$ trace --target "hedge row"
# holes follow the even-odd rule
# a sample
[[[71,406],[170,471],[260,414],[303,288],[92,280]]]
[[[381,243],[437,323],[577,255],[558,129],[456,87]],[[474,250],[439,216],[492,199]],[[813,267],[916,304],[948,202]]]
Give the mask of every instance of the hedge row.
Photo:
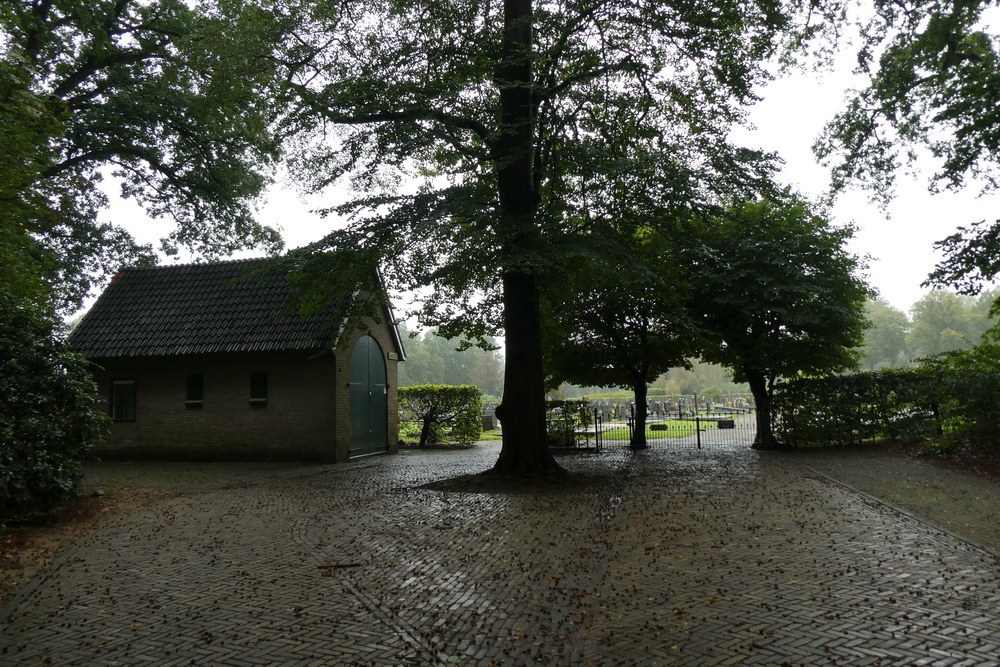
[[[417,385],[406,387],[400,387],[398,391],[401,420],[420,423],[421,428],[419,442],[420,446],[441,442],[452,442],[460,444],[471,444],[480,437],[482,426],[482,405],[480,389],[474,385]]]
[[[938,447],[968,441],[997,445],[1000,426],[1000,370],[978,362],[973,353],[957,353],[930,360],[915,368],[858,373],[853,375],[799,380],[783,383],[776,388],[773,407],[775,436],[788,446],[853,445],[881,440],[900,441],[919,441]]]

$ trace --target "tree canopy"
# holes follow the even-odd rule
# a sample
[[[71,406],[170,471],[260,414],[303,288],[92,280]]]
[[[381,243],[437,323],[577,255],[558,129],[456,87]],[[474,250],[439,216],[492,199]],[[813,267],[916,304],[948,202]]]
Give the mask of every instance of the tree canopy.
[[[935,158],[939,169],[933,178],[932,186],[958,189],[969,186],[995,192],[1000,184],[1000,45],[994,0],[913,0],[906,2],[874,0],[874,16],[863,25],[857,69],[868,78],[868,84],[851,98],[846,107],[830,122],[815,146],[817,155],[833,168],[833,187],[838,191],[852,184],[867,187],[879,201],[886,202],[893,194],[895,178],[923,152]],[[984,283],[1000,274],[1000,221],[971,221],[937,245],[947,256],[929,277],[929,284],[954,287],[975,295]]]
[[[363,196],[337,210],[359,215],[354,224],[313,246],[339,264],[381,265],[397,286],[434,288],[423,314],[424,322],[475,337],[503,330],[506,343],[505,394],[499,415],[504,424],[504,446],[495,470],[535,473],[559,472],[546,448],[538,275],[559,266],[570,267],[594,255],[594,237],[613,245],[614,234],[580,235],[580,226],[590,222],[585,209],[596,201],[595,178],[627,172],[628,145],[650,144],[684,176],[684,199],[691,208],[718,205],[720,192],[754,194],[766,186],[771,166],[765,155],[730,145],[727,132],[754,98],[753,85],[766,77],[763,66],[800,27],[813,3],[742,0],[708,3],[615,2],[518,0],[402,3],[380,0],[355,5],[288,1],[282,6],[299,22],[284,57],[297,98],[287,128],[299,131],[298,172],[307,189],[319,190],[345,176]],[[413,192],[397,191],[403,173],[423,179]],[[622,148],[612,154],[601,147],[609,143]]]
[[[182,0],[35,0],[3,4],[0,14],[0,115],[6,133],[0,153],[5,166],[0,182],[0,225],[5,243],[23,250],[32,271],[43,277],[63,308],[75,308],[95,280],[125,263],[148,258],[151,249],[138,247],[122,227],[98,221],[98,212],[108,203],[98,184],[109,172],[121,181],[123,194],[143,204],[152,215],[168,218],[177,224],[164,245],[169,251],[181,244],[209,257],[247,246],[279,247],[279,235],[255,222],[251,204],[268,182],[264,171],[280,152],[270,128],[280,99],[273,61],[267,57],[281,27],[271,14],[255,3],[186,2]]]
[[[282,28],[265,3],[170,0],[27,0],[0,4],[0,160],[0,380],[5,396],[0,422],[0,504],[55,500],[69,495],[79,474],[79,462],[101,437],[103,422],[97,410],[96,391],[84,360],[64,350],[57,314],[76,310],[93,285],[125,264],[151,261],[152,248],[140,247],[122,227],[99,220],[100,211],[109,203],[100,183],[109,174],[121,181],[123,194],[139,202],[154,216],[170,218],[176,225],[163,246],[170,252],[182,245],[208,257],[247,247],[279,248],[279,234],[255,222],[252,204],[267,183],[266,171],[280,152],[271,128],[282,103],[272,48]]]
[[[854,232],[852,227],[835,228],[805,202],[790,196],[785,202],[759,201],[732,206],[725,214],[700,221],[695,229],[699,240],[689,260],[700,293],[691,306],[706,334],[702,343],[702,358],[732,367],[736,381],[748,381],[757,406],[758,429],[756,446],[772,447],[768,405],[776,378],[825,373],[853,367],[865,328],[864,307],[871,290],[859,275],[863,263],[843,247]]]
[[[670,368],[682,365],[696,350],[693,341],[693,326],[685,307],[691,287],[677,247],[681,240],[679,221],[698,209],[698,200],[687,200],[678,193],[692,187],[690,172],[677,172],[668,156],[644,155],[633,148],[630,168],[622,174],[601,175],[590,187],[589,203],[585,209],[587,221],[580,226],[581,243],[591,243],[596,251],[587,264],[579,263],[572,271],[560,270],[543,275],[543,345],[547,383],[553,387],[567,381],[580,385],[616,386],[633,390],[637,423],[645,423],[647,385]],[[632,447],[645,447],[645,428],[634,429]],[[610,154],[613,148],[605,142],[601,147]],[[609,245],[604,236],[609,235],[616,241]]]
[[[907,349],[907,335],[910,329],[910,322],[905,313],[893,307],[882,298],[873,298],[866,303],[866,314],[869,324],[866,330],[862,351],[862,366],[868,370],[878,370],[906,365],[909,360]]]
[[[912,309],[912,322],[907,338],[907,344],[913,358],[928,357],[951,351],[969,349],[980,343],[984,334],[991,326],[989,311],[998,292],[985,292],[977,298],[965,296],[942,290],[933,290],[916,302]]]
[[[434,384],[455,385],[475,385],[485,394],[499,397],[502,391],[503,357],[494,349],[486,350],[475,346],[460,350],[456,341],[449,341],[432,330],[426,330],[423,334],[408,336],[405,328],[401,327],[407,352],[407,361],[399,366],[399,386]],[[494,342],[491,337],[486,342],[493,346]]]

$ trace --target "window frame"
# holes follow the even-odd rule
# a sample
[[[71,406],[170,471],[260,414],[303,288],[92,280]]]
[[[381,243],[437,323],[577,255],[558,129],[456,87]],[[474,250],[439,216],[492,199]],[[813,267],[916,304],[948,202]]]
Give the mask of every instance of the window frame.
[[[191,373],[186,376],[185,389],[185,407],[189,410],[196,410],[202,408],[204,400],[204,374]]]
[[[267,371],[254,371],[250,373],[249,400],[250,404],[256,406],[263,406],[267,404],[269,399],[269,379]]]
[[[131,423],[136,421],[137,405],[137,397],[136,382],[134,378],[120,378],[111,380],[109,400],[109,417],[113,423]],[[129,389],[122,394],[117,391],[118,388]]]

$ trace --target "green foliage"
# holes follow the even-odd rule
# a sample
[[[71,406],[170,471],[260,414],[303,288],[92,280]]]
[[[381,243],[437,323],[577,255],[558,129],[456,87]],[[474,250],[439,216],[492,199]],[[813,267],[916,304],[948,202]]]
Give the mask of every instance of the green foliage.
[[[793,446],[818,445],[848,445],[881,439],[916,439],[929,435],[935,428],[934,401],[930,379],[922,369],[906,368],[815,378],[800,378],[779,384],[774,395],[775,432],[778,439],[785,444]]]
[[[460,1],[335,3],[287,0],[280,5],[299,23],[282,61],[296,64],[289,77],[296,100],[285,127],[299,133],[294,170],[307,190],[319,191],[344,178],[360,196],[335,211],[355,215],[352,226],[335,232],[307,251],[330,253],[326,269],[381,266],[392,286],[431,293],[420,314],[423,324],[439,326],[444,335],[462,334],[476,342],[503,329],[508,350],[504,410],[510,414],[500,466],[510,471],[557,467],[544,449],[544,416],[538,276],[563,270],[572,273],[614,244],[614,231],[600,226],[607,216],[589,217],[605,200],[605,178],[643,194],[627,177],[635,162],[664,155],[664,171],[682,176],[671,190],[674,202],[716,205],[725,193],[758,194],[775,168],[771,156],[731,144],[728,133],[754,99],[754,85],[767,77],[764,62],[806,31],[813,3],[728,0],[712,3],[675,3],[667,9],[658,1],[585,3],[541,0],[507,3]],[[421,182],[414,192],[397,187],[404,176],[416,176]],[[319,268],[317,281],[326,281],[332,272]]]
[[[996,408],[1000,399],[1000,343],[987,342],[971,350],[951,352],[926,360],[916,367],[810,379],[799,379],[780,385],[775,397],[776,433],[788,445],[848,445],[884,439],[924,442],[929,451],[940,451],[962,441],[999,446],[1000,416]]]
[[[727,215],[705,220],[695,230],[702,244],[690,259],[697,274],[691,278],[702,288],[693,306],[708,333],[702,345],[702,357],[733,368],[737,381],[746,380],[747,370],[757,369],[769,377],[793,377],[798,374],[818,374],[852,367],[865,328],[864,305],[871,290],[857,275],[862,267],[861,261],[844,248],[855,231],[849,227],[834,227],[804,201],[791,197],[785,202],[758,201],[733,207]]]
[[[695,246],[687,263],[695,269],[692,279],[701,290],[691,307],[703,333],[700,343],[702,358],[731,367],[735,380],[748,382],[756,403],[757,434],[756,447],[772,447],[769,403],[776,378],[821,374],[853,367],[865,328],[864,305],[871,291],[857,275],[862,266],[859,259],[844,249],[854,230],[850,227],[834,228],[806,202],[788,194],[783,201],[755,201],[734,206],[724,215],[700,220],[693,231],[700,244]]]
[[[92,284],[123,264],[150,260],[151,248],[138,246],[124,229],[98,221],[98,211],[108,203],[98,184],[109,171],[122,181],[123,193],[143,204],[152,215],[169,218],[177,224],[164,246],[171,251],[182,245],[210,256],[240,248],[281,245],[277,231],[262,227],[252,217],[252,203],[268,182],[262,171],[279,155],[270,127],[280,106],[270,42],[278,40],[280,19],[253,2],[64,0],[5,3],[0,18],[0,119],[5,130],[0,181],[0,227],[7,242],[13,241],[26,250],[33,270],[49,285],[60,308],[75,309]]]
[[[874,15],[863,27],[857,69],[870,80],[828,125],[814,148],[819,158],[831,166],[835,192],[859,184],[870,190],[874,198],[886,204],[893,193],[896,175],[914,161],[921,150],[929,151],[940,167],[933,179],[933,188],[942,185],[958,190],[970,180],[990,192],[1000,186],[1000,68],[1000,43],[994,11],[996,3],[988,0],[919,0],[903,3],[892,0],[874,0]],[[946,257],[930,276],[929,284],[956,287],[965,293],[974,294],[1000,271],[1000,222],[970,222],[937,245]]]
[[[482,428],[482,410],[481,393],[478,387],[470,385],[455,386],[443,385],[418,385],[399,388],[398,392],[401,416],[403,421],[418,422],[421,426],[419,441],[420,446],[447,441],[470,445],[478,439]]]
[[[588,400],[547,400],[546,405],[546,430],[547,440],[550,447],[574,447],[577,443],[577,431],[594,426],[593,413]]]
[[[12,295],[0,292],[0,392],[5,398],[0,404],[0,511],[14,511],[30,507],[46,507],[73,494],[80,475],[80,462],[104,436],[106,417],[98,411],[97,391],[85,360],[65,350],[55,335],[55,318],[52,313],[26,304]]]
[[[866,304],[866,315],[868,323],[861,352],[861,364],[867,370],[876,370],[904,366],[908,363],[910,357],[907,350],[907,335],[910,329],[910,322],[905,313],[893,307],[881,298],[872,298]]]
[[[1000,147],[1000,60],[997,36],[982,19],[993,1],[921,0],[901,4],[892,0],[874,0],[874,15],[863,29],[861,50],[858,56],[859,68],[870,80],[828,126],[817,146],[818,155],[832,163],[835,189],[840,189],[853,182],[863,182],[879,197],[890,197],[897,170],[913,157],[915,147],[924,146],[941,162],[941,170],[934,179],[958,189],[968,176],[975,176],[991,188],[997,188]]]
[[[473,347],[462,349],[454,341],[450,341],[430,330],[420,334],[407,335],[405,327],[400,327],[407,353],[406,363],[399,366],[399,382],[401,386],[426,384],[475,385],[486,395],[500,395],[503,387],[503,357],[496,351]],[[485,342],[493,344],[493,338],[487,338]]]
[[[970,349],[978,343],[991,324],[990,309],[998,293],[994,291],[987,291],[975,297],[934,289],[913,304],[910,318],[880,299],[871,300],[865,305],[869,326],[865,333],[865,341],[861,350],[863,368],[870,370],[907,366],[915,359],[932,356],[954,350]]]
[[[691,175],[662,168],[672,162],[664,156],[645,163],[639,161],[623,175],[592,184],[592,207],[587,211],[588,221],[580,226],[580,242],[594,244],[594,256],[571,271],[560,270],[544,276],[542,302],[544,355],[547,384],[553,388],[565,382],[588,386],[635,388],[649,383],[696,351],[692,334],[693,325],[684,306],[692,289],[676,248],[681,238],[675,219],[690,214],[689,203],[678,197],[677,189],[694,188],[686,181]],[[614,154],[620,147],[606,144],[600,148]],[[604,230],[600,236],[594,230]]]
[[[912,323],[907,341],[913,357],[928,357],[955,350],[970,349],[978,343],[990,325],[989,311],[997,292],[985,292],[977,298],[955,294],[944,290],[934,290],[917,301],[912,308]]]

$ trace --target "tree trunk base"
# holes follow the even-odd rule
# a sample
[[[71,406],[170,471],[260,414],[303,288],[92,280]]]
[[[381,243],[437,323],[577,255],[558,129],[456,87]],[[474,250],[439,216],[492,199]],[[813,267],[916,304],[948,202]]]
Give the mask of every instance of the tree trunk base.
[[[514,477],[524,479],[553,480],[563,481],[569,479],[570,473],[555,461],[548,462],[526,461],[512,461],[501,458],[492,468],[480,474],[484,476],[497,477]]]
[[[751,445],[751,449],[762,451],[773,451],[785,449],[786,448],[776,441],[768,442],[760,442],[756,441]]]

